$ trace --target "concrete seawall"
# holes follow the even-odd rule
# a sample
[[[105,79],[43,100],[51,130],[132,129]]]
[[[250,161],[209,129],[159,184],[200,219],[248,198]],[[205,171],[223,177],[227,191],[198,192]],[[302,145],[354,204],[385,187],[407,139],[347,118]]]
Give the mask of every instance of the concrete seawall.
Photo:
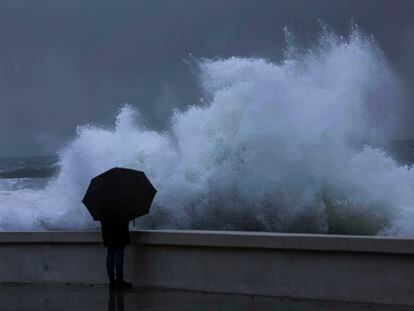
[[[398,238],[261,233],[240,232],[190,231],[138,231],[132,233],[132,243],[127,250],[125,275],[137,286],[156,287],[214,292],[312,299],[414,305],[414,240],[407,238]],[[107,282],[104,263],[105,251],[101,244],[100,232],[38,232],[22,233],[2,232],[0,236],[0,283],[61,283],[102,284]]]

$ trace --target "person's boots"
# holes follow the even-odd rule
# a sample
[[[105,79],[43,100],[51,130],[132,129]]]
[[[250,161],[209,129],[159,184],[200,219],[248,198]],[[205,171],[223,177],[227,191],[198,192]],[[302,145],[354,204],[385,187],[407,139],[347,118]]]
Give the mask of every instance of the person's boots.
[[[132,288],[132,284],[127,282],[121,278],[116,280],[116,288],[125,289],[130,289]]]
[[[116,288],[117,283],[116,282],[115,278],[110,278],[109,288],[112,289]]]

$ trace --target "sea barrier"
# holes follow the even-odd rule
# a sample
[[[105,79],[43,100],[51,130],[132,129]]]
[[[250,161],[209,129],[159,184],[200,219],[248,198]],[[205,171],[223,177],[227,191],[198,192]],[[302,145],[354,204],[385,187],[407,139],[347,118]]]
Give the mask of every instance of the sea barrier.
[[[132,243],[127,249],[125,270],[126,278],[139,287],[150,287],[213,292],[323,300],[414,305],[414,240],[409,238],[267,233],[249,232],[152,230],[131,232]],[[7,284],[13,283],[72,284],[98,285],[107,283],[105,269],[105,250],[102,245],[100,232],[0,232],[0,283]]]

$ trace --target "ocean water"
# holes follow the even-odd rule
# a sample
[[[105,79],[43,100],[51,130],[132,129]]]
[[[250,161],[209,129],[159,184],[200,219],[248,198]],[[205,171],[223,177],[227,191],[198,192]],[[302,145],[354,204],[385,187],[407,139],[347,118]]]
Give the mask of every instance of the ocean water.
[[[0,158],[0,209],[2,201],[9,196],[14,196],[20,193],[30,194],[31,192],[35,198],[35,192],[42,192],[56,180],[59,172],[59,156],[42,156],[40,157],[32,157]],[[414,140],[395,140],[386,142],[382,147],[386,152],[402,166],[412,166],[414,163]],[[338,224],[338,233],[359,233],[358,227],[354,231],[346,231],[342,232],[340,228],[340,224]],[[29,227],[33,230],[44,230],[48,227]],[[143,227],[153,227],[144,222]],[[19,209],[17,200],[15,209]],[[46,223],[38,222],[39,225],[44,225]],[[75,230],[81,228],[65,228]],[[21,230],[26,231],[26,228],[18,228]],[[53,229],[60,229],[58,226]],[[14,228],[13,224],[10,228]],[[343,227],[351,227],[346,225]]]
[[[26,157],[8,158],[0,159],[0,191],[17,191],[23,189],[29,189],[38,190],[44,188],[51,179],[51,177],[56,176],[58,172],[58,156],[42,156],[40,157]]]
[[[258,58],[199,59],[195,61],[196,75],[204,94],[202,100],[181,111],[173,111],[168,129],[162,132],[153,131],[142,126],[139,111],[126,104],[120,109],[111,128],[88,125],[79,125],[75,139],[59,151],[57,158],[4,160],[0,175],[0,230],[86,230],[98,227],[80,202],[90,179],[101,172],[117,165],[144,170],[158,190],[150,215],[140,218],[138,227],[159,228],[308,232],[358,234],[414,235],[414,198],[413,141],[392,141],[400,124],[396,117],[404,99],[401,83],[373,38],[353,25],[348,36],[338,36],[323,26],[319,39],[306,50],[298,49],[293,35],[286,31],[287,45],[284,59],[277,63]]]

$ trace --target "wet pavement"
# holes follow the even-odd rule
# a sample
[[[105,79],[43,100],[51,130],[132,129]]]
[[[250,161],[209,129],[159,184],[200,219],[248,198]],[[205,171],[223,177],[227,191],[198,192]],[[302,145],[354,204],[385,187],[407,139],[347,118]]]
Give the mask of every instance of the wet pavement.
[[[85,310],[120,311],[147,310],[167,310],[176,311],[197,310],[238,311],[253,310],[314,311],[318,310],[345,311],[351,310],[356,311],[414,310],[414,307],[330,302],[297,300],[237,295],[211,294],[196,292],[165,290],[136,289],[127,291],[110,291],[104,287],[72,286],[44,286],[23,285],[19,286],[0,286],[0,311],[50,311],[60,310],[81,311]]]

